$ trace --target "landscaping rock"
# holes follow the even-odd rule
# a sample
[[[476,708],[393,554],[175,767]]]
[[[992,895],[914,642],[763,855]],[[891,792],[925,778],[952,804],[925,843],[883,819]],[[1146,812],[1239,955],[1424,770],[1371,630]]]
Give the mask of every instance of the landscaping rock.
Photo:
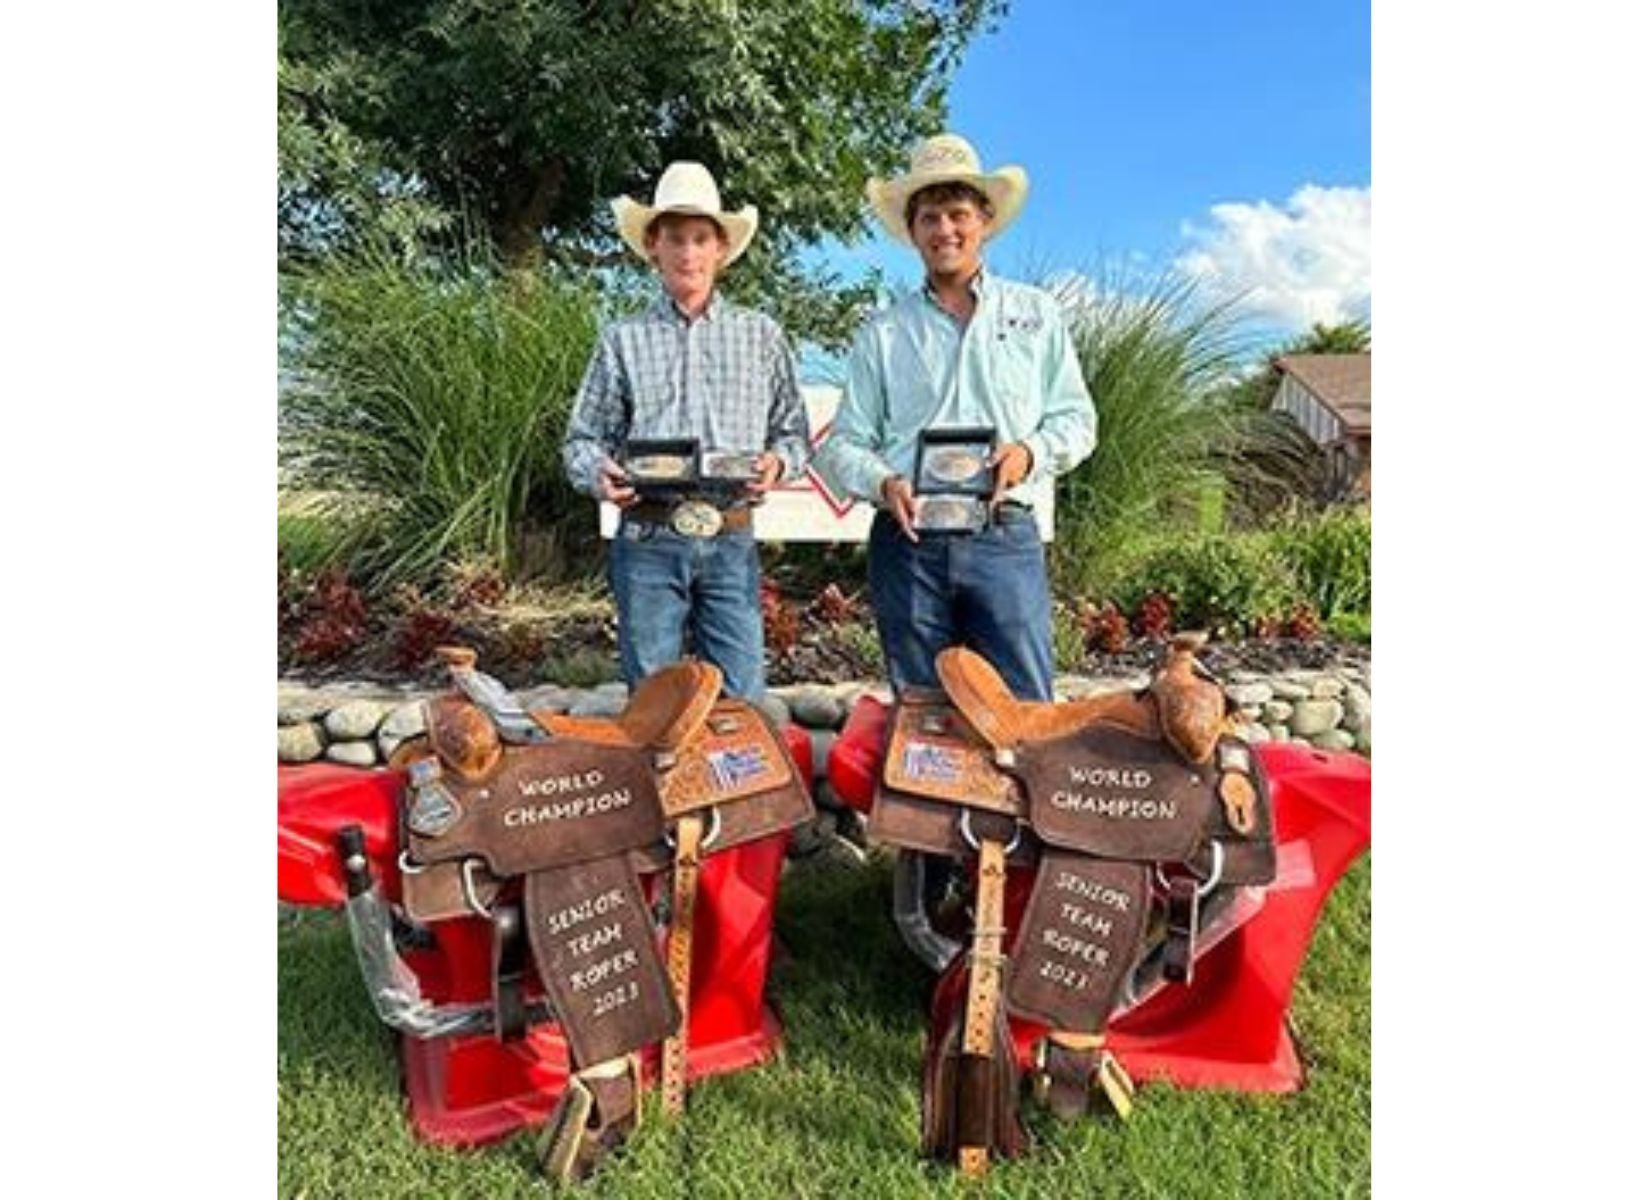
[[[1053,684],[1053,689],[1056,700],[1068,700],[1081,698],[1089,694],[1093,688],[1093,680],[1078,674],[1062,674],[1055,677]]]
[[[1259,706],[1273,697],[1273,690],[1270,684],[1257,681],[1251,683],[1228,685],[1224,691],[1232,703],[1241,707]]]
[[[769,692],[764,694],[757,700],[757,705],[780,730],[793,723],[790,708],[782,698]]]
[[[1259,705],[1244,705],[1239,707],[1238,714],[1246,721],[1252,723],[1257,722],[1261,719],[1262,713],[1262,707]]]
[[[624,711],[628,700],[628,694],[616,694],[612,691],[604,692],[599,689],[578,694],[568,709],[569,716],[615,717]]]
[[[422,701],[413,701],[398,706],[390,711],[383,719],[378,728],[381,742],[386,737],[398,741],[426,732],[424,709]]]
[[[1346,685],[1344,680],[1331,676],[1326,676],[1318,679],[1311,686],[1311,694],[1313,698],[1322,699],[1338,699],[1345,693]]]
[[[1296,701],[1309,698],[1311,694],[1309,688],[1297,682],[1284,679],[1272,681],[1272,693],[1277,700]]]
[[[387,734],[381,728],[376,737],[376,742],[380,758],[387,764],[399,746],[409,739],[405,737]]]
[[[1323,733],[1317,734],[1310,738],[1311,744],[1322,749],[1339,751],[1353,749],[1355,745],[1355,738],[1351,733],[1343,729],[1336,728]]]
[[[789,700],[791,715],[798,724],[810,729],[837,729],[844,719],[844,709],[842,703],[834,694],[821,688],[808,687],[796,692]]]
[[[578,694],[575,690],[553,684],[545,684],[519,693],[518,698],[527,711],[552,711],[558,713],[567,713]]]
[[[365,741],[339,741],[327,746],[326,759],[346,765],[370,768],[378,764],[376,748],[372,743]]]
[[[278,724],[282,726],[297,725],[321,718],[332,704],[330,700],[306,687],[289,685],[278,685],[277,712]]]
[[[596,695],[604,697],[615,697],[623,700],[628,698],[630,689],[627,684],[622,681],[609,681],[596,686],[593,690]]]
[[[1372,697],[1366,689],[1353,683],[1347,687],[1343,701],[1346,712],[1346,723],[1351,726],[1359,722],[1367,722],[1372,712]]]
[[[1296,704],[1289,723],[1292,732],[1301,737],[1309,738],[1338,727],[1344,715],[1344,706],[1336,699],[1306,699]]]
[[[373,734],[384,717],[387,707],[380,702],[369,700],[351,700],[337,707],[327,714],[325,725],[328,735],[334,739],[345,741],[367,738]]]
[[[309,762],[320,757],[325,748],[325,742],[320,725],[313,721],[306,721],[300,724],[291,724],[278,727],[278,762],[293,764]]]
[[[1271,741],[1272,737],[1266,726],[1256,723],[1250,723],[1242,728],[1242,736],[1251,743],[1265,743]]]
[[[1286,724],[1275,723],[1267,726],[1271,740],[1282,743],[1287,743],[1291,740],[1290,731]]]
[[[1281,700],[1272,700],[1265,703],[1262,707],[1263,716],[1268,723],[1274,724],[1287,722],[1292,714],[1293,706],[1290,702]]]

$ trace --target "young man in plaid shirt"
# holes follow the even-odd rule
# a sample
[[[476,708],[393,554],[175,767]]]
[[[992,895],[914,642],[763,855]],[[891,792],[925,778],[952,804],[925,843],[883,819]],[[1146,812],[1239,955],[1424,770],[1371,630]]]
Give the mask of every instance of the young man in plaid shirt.
[[[651,206],[622,197],[612,202],[622,238],[659,274],[662,293],[644,312],[603,327],[570,417],[562,456],[572,485],[623,510],[609,557],[609,577],[617,605],[622,671],[629,684],[681,658],[685,648],[722,669],[728,694],[754,700],[765,689],[757,546],[751,529],[751,506],[778,482],[800,476],[808,454],[808,430],[793,355],[781,328],[770,317],[732,305],[716,293],[716,278],[747,249],[758,222],[754,206],[723,213],[716,183],[701,164],[677,161],[661,177]],[[629,439],[697,438],[701,451],[756,455],[758,477],[739,493],[708,494],[672,504],[642,499],[619,461]]]

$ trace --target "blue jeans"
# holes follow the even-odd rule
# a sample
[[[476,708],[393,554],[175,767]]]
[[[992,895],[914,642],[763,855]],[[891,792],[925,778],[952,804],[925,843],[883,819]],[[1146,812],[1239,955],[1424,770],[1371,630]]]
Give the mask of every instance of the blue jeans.
[[[608,573],[618,612],[619,648],[624,679],[631,686],[660,668],[681,660],[685,648],[722,670],[727,694],[754,700],[764,691],[763,632],[760,605],[758,548],[749,528],[709,538],[688,538],[664,526],[623,520],[609,550]]]
[[[1003,508],[992,525],[977,534],[924,534],[916,545],[906,539],[891,516],[881,511],[874,518],[869,545],[869,578],[872,602],[890,681],[896,690],[912,685],[938,687],[933,660],[942,649],[961,644],[987,657],[1020,700],[1053,699],[1052,619],[1044,550],[1033,514],[1027,509]]]

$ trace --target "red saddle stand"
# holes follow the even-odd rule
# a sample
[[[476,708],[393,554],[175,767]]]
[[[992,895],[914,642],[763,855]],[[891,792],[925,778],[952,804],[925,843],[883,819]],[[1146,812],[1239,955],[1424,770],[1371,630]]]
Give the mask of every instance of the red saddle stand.
[[[707,857],[701,867],[695,912],[687,1071],[689,1080],[742,1069],[768,1059],[778,1049],[782,1025],[762,998],[770,961],[773,912],[789,835],[779,834]],[[524,1040],[504,1044],[488,1033],[421,1039],[402,1033],[400,1051],[412,1125],[419,1137],[438,1144],[467,1147],[499,1139],[546,1119],[566,1085],[569,1056],[558,1026],[550,1022],[533,1027]],[[402,773],[314,764],[278,768],[278,893],[281,900],[303,906],[342,907],[347,894],[335,844],[338,830],[353,823],[363,829],[374,878],[390,900],[399,900],[396,813]],[[491,932],[480,918],[433,923],[434,949],[405,952],[424,997],[437,1004],[488,1001],[491,994]],[[807,735],[794,726],[784,729],[787,745],[805,779],[812,778],[812,753]],[[643,1059],[644,1076],[657,1075],[656,1047]]]
[[[1165,987],[1111,1024],[1106,1042],[1136,1080],[1163,1080],[1185,1087],[1223,1088],[1255,1092],[1287,1092],[1300,1088],[1303,1071],[1285,1020],[1293,987],[1320,911],[1334,885],[1369,844],[1371,831],[1371,769],[1368,761],[1351,753],[1331,753],[1300,746],[1268,743],[1255,746],[1270,781],[1280,865],[1280,883],[1267,891],[1259,912],[1198,958],[1191,984]],[[827,775],[838,797],[861,812],[869,813],[882,757],[888,706],[870,696],[859,699],[827,760]],[[933,1005],[937,1020],[964,999],[965,976],[956,963],[938,980]],[[1007,915],[1012,937],[1029,890],[1031,872],[1017,867],[1010,872]],[[1021,1062],[1029,1064],[1031,1046],[1046,1030],[1035,1023],[1010,1019]]]

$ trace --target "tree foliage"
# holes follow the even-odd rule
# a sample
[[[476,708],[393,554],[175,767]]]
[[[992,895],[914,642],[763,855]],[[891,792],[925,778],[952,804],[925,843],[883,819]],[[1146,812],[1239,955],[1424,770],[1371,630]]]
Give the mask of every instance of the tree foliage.
[[[281,246],[289,257],[324,252],[387,215],[401,230],[437,214],[473,213],[509,265],[532,268],[549,253],[577,262],[623,264],[606,202],[620,193],[645,198],[665,165],[680,158],[701,161],[718,177],[727,204],[758,204],[763,220],[748,277],[772,277],[775,291],[829,293],[835,281],[800,271],[794,253],[828,235],[853,241],[864,226],[864,180],[900,165],[914,140],[942,126],[946,88],[969,39],[1003,12],[1007,0],[607,0],[281,0]]]

